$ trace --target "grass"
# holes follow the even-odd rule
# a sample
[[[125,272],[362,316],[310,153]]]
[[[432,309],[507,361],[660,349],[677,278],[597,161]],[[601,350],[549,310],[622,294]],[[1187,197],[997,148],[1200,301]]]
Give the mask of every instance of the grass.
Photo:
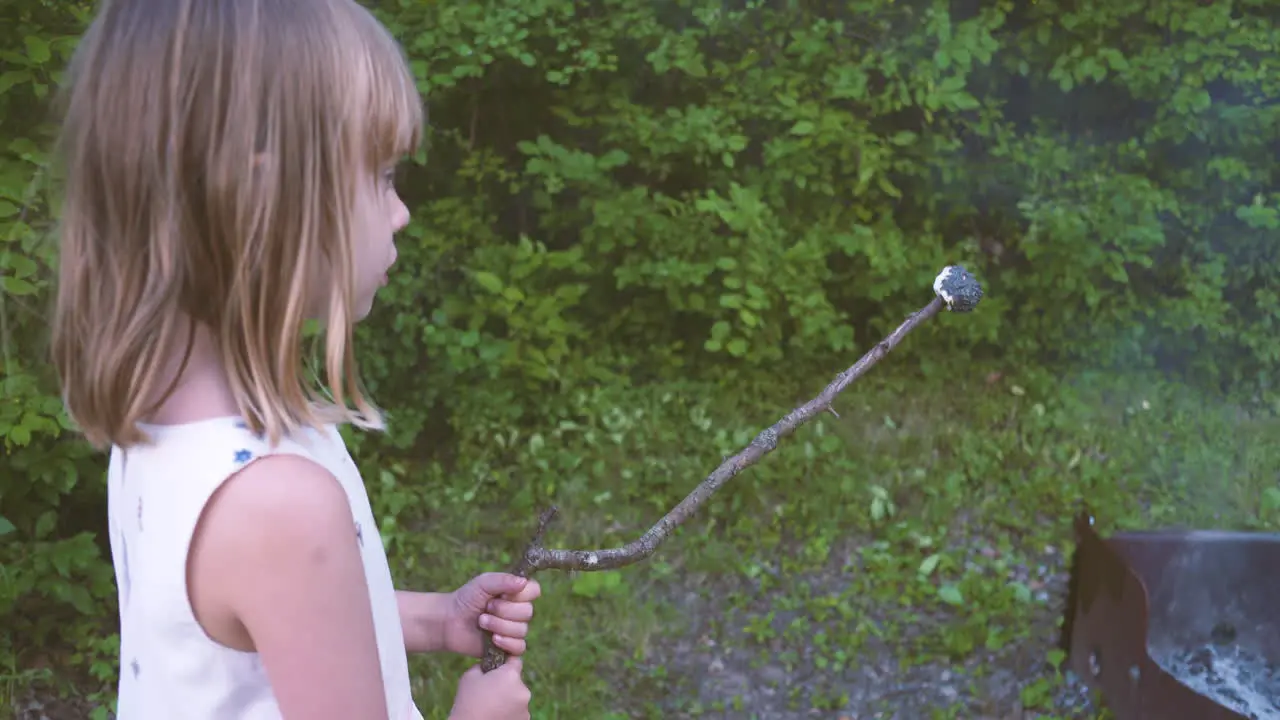
[[[823,415],[726,487],[648,562],[608,574],[545,573],[525,668],[537,718],[797,717],[810,710],[841,717],[1006,717],[1014,701],[1034,717],[1067,717],[1054,708],[1062,683],[1052,668],[1061,579],[1070,548],[1069,521],[1083,500],[1094,506],[1102,530],[1175,525],[1263,530],[1280,526],[1280,448],[1272,440],[1280,426],[1276,419],[1151,377],[996,375],[973,369],[968,377],[929,381],[902,375],[888,363],[846,391],[837,404],[841,419]],[[579,412],[534,436],[470,437],[451,473],[432,463],[364,466],[401,586],[448,590],[480,571],[505,568],[526,539],[538,511],[552,500],[563,510],[548,539],[553,546],[612,546],[636,537],[726,456],[788,410],[819,391],[826,377],[761,390],[687,385],[598,390],[576,399]],[[465,659],[427,656],[413,659],[417,701],[427,718],[446,718]],[[104,661],[93,652],[80,662]]]
[[[991,697],[992,675],[1003,667],[1020,668],[1013,699],[1048,718],[1059,681],[1049,668],[1060,580],[1070,548],[1069,519],[1086,499],[1096,510],[1101,528],[1188,526],[1275,529],[1280,519],[1275,487],[1280,468],[1276,420],[1153,378],[974,376],[931,383],[877,371],[846,392],[838,406],[842,419],[826,416],[804,428],[726,488],[649,562],[610,574],[545,574],[526,666],[537,718],[750,717],[811,709],[837,711],[861,701],[849,679],[878,671],[891,678],[943,672],[956,678],[928,711],[932,717],[973,717],[976,711],[1000,712],[1010,697]],[[505,567],[510,558],[500,550],[520,548],[538,509],[554,498],[563,514],[549,541],[558,546],[610,546],[633,538],[754,433],[821,388],[818,379],[760,398],[709,387],[653,387],[581,398],[582,415],[542,438],[493,438],[498,451],[478,467],[473,499],[442,499],[451,483],[436,469],[402,468],[406,476],[433,479],[386,487],[376,495],[380,507],[431,507],[425,518],[404,511],[388,535],[404,585],[449,588],[481,570]],[[414,663],[419,703],[428,718],[445,718],[463,661],[420,657]],[[715,662],[750,682],[726,685]],[[774,682],[765,708],[757,684]]]

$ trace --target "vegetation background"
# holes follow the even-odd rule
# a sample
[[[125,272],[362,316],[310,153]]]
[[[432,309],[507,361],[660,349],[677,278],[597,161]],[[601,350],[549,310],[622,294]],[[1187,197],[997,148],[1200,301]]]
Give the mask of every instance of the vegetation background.
[[[1280,369],[1280,105],[1280,7],[1265,0],[1036,0],[770,0],[491,0],[487,2],[371,1],[405,46],[430,107],[430,145],[401,181],[415,219],[400,241],[400,266],[359,336],[368,380],[393,417],[388,435],[351,437],[404,584],[448,589],[478,570],[505,567],[546,503],[562,505],[554,545],[609,545],[630,540],[757,431],[811,396],[931,295],[930,282],[944,264],[963,263],[982,279],[988,296],[973,316],[944,316],[920,329],[821,419],[730,485],[647,564],[607,574],[547,574],[527,666],[538,718],[755,717],[1096,717],[1054,665],[1070,514],[1088,500],[1105,528],[1183,525],[1276,529],[1280,516],[1276,370]],[[69,429],[45,353],[58,201],[46,167],[53,125],[49,100],[92,8],[88,0],[7,0],[0,9],[0,621],[0,715],[109,718],[116,672],[115,594],[104,530],[104,464]],[[444,718],[463,659],[417,659],[420,704],[429,718]]]

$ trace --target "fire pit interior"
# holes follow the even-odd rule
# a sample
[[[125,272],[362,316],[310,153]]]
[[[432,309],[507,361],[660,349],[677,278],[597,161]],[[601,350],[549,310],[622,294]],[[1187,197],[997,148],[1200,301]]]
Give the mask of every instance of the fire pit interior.
[[[1280,534],[1215,531],[1150,531],[1117,533],[1103,540],[1094,529],[1092,514],[1085,510],[1075,520],[1077,544],[1063,633],[1070,668],[1101,698],[1119,720],[1280,720]]]

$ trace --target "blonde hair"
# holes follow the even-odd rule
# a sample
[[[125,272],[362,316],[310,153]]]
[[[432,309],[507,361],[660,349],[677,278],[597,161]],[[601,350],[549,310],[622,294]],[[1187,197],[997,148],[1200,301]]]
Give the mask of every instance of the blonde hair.
[[[185,317],[206,325],[215,339],[240,411],[251,428],[275,440],[302,426],[344,421],[380,429],[383,418],[362,391],[352,349],[354,314],[352,212],[360,179],[418,148],[423,120],[422,103],[401,49],[382,25],[353,0],[105,0],[70,64],[59,153],[65,179],[59,279],[51,345],[68,413],[93,445],[128,447],[148,440],[138,425],[174,388],[163,388],[167,349],[191,342]],[[303,378],[302,328],[315,296],[330,292],[322,317],[328,393]]]

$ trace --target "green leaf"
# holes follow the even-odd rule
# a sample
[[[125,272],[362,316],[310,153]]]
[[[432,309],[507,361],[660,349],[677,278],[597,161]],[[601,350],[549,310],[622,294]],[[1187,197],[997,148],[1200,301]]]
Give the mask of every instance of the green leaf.
[[[1029,587],[1023,583],[1019,582],[1014,582],[1012,586],[1016,600],[1021,603],[1030,603],[1032,600],[1032,593]]]
[[[918,569],[919,574],[924,577],[926,577],[932,574],[938,565],[941,559],[941,555],[936,553],[925,558],[921,563]]]
[[[901,198],[903,194],[897,187],[890,182],[888,178],[883,175],[878,175],[876,178],[877,186],[887,195],[894,198]]]
[[[898,146],[908,146],[915,142],[918,137],[916,133],[908,130],[904,130],[893,135],[890,140],[891,143]]]
[[[977,108],[981,105],[978,100],[968,93],[964,92],[959,92],[950,96],[950,101],[953,107],[959,110],[969,110]]]
[[[31,258],[21,254],[12,254],[3,259],[8,261],[8,266],[15,276],[20,277],[30,277],[38,271],[38,264]]]
[[[1280,488],[1274,487],[1268,487],[1262,491],[1262,510],[1267,513],[1271,513],[1280,510]]]
[[[24,41],[27,49],[27,56],[30,61],[35,64],[43,64],[47,62],[51,59],[51,54],[48,42],[37,36],[29,36],[24,37]]]
[[[35,526],[34,534],[37,539],[42,539],[48,536],[55,529],[57,520],[57,512],[50,510],[42,514],[38,519]]]
[[[810,135],[815,131],[816,127],[813,122],[806,120],[802,120],[795,123],[789,132],[794,135],[805,136]]]
[[[963,89],[966,84],[966,78],[962,75],[954,75],[946,78],[939,83],[938,87],[938,91],[943,94],[953,94]]]
[[[963,596],[959,589],[953,583],[940,586],[937,592],[939,599],[948,604],[955,606],[962,605],[964,601]]]
[[[11,276],[3,276],[1,285],[5,293],[15,296],[26,296],[35,294],[39,291],[36,286],[27,280]]]
[[[478,284],[488,291],[495,293],[500,293],[505,285],[498,276],[490,272],[484,271],[478,271],[474,273],[474,278]]]
[[[30,72],[25,70],[17,70],[15,71],[7,71],[0,74],[0,94],[3,94],[19,83],[27,82],[31,80],[32,76]]]
[[[16,531],[16,527],[13,523],[3,516],[0,516],[0,536],[4,536]]]

